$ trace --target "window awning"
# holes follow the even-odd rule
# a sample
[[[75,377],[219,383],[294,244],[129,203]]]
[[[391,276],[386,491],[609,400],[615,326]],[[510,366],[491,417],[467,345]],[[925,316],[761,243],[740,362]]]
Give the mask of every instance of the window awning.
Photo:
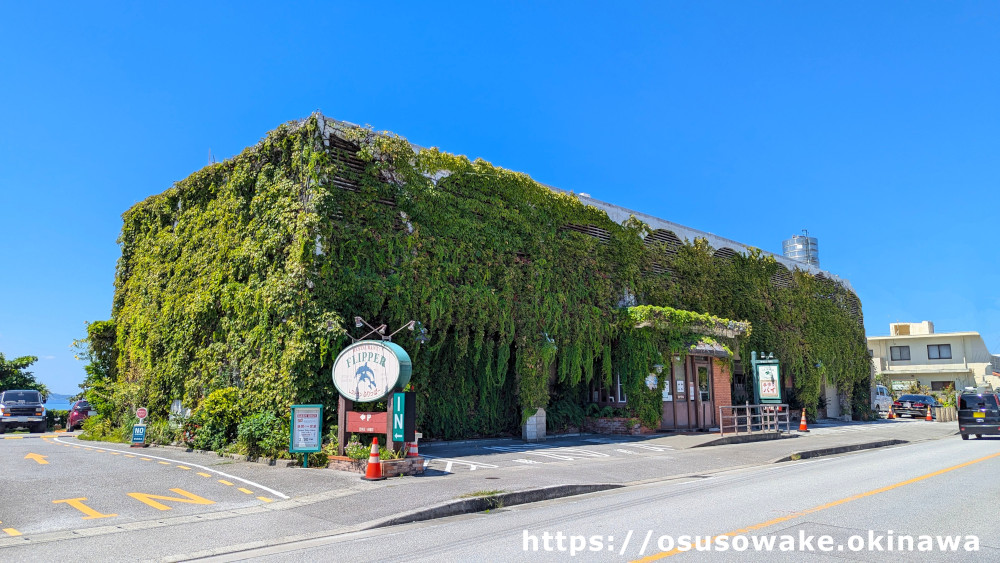
[[[730,358],[731,353],[724,347],[718,343],[714,342],[699,341],[699,342],[691,346],[688,353],[692,355],[725,358]]]

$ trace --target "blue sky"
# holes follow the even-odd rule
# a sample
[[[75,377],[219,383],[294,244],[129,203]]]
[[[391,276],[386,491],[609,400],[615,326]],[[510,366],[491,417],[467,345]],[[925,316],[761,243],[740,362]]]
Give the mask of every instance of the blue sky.
[[[995,211],[998,205],[1000,109],[1000,2],[821,2],[479,3],[278,3],[44,4],[4,1],[0,8],[0,350],[5,356],[38,355],[35,374],[55,392],[75,393],[84,373],[68,345],[85,334],[84,322],[109,318],[122,212],[147,196],[161,192],[215,158],[230,158],[280,124],[320,110],[327,116],[396,132],[412,141],[527,173],[537,180],[778,253],[783,239],[806,229],[820,240],[821,267],[850,280],[862,301],[868,335],[887,334],[889,322],[933,320],[938,331],[980,331],[992,353],[1000,353],[1000,299],[994,288]]]

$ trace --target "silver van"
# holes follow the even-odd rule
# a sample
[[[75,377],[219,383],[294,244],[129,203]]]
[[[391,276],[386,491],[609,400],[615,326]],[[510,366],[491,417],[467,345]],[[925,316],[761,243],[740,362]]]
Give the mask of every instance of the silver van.
[[[893,401],[892,397],[888,389],[884,385],[876,385],[872,407],[873,410],[880,416],[887,416]]]

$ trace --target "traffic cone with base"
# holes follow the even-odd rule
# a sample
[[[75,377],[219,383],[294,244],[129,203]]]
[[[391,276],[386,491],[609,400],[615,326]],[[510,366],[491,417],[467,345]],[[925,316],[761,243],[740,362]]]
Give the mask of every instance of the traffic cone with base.
[[[809,432],[806,421],[806,413],[804,408],[802,411],[800,422],[799,431],[802,432]]]
[[[889,411],[887,417],[888,420],[892,420],[896,418],[895,413],[894,415],[893,405],[890,405]]]
[[[933,421],[933,419],[930,405],[928,405],[926,418],[924,419],[927,421]]]
[[[409,443],[408,447],[408,451],[406,457],[410,458],[419,457],[418,448],[418,442],[414,441]]]
[[[378,442],[376,436],[373,440],[370,454],[365,476],[362,479],[371,481],[384,480],[385,478],[382,474],[381,464],[380,463]]]

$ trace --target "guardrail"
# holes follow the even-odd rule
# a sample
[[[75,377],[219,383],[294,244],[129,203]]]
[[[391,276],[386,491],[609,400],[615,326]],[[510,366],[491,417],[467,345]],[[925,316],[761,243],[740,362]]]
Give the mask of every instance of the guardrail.
[[[781,432],[790,433],[789,404],[752,404],[747,403],[743,405],[719,406],[719,421],[720,435],[724,437],[727,433],[736,435],[760,432]]]

